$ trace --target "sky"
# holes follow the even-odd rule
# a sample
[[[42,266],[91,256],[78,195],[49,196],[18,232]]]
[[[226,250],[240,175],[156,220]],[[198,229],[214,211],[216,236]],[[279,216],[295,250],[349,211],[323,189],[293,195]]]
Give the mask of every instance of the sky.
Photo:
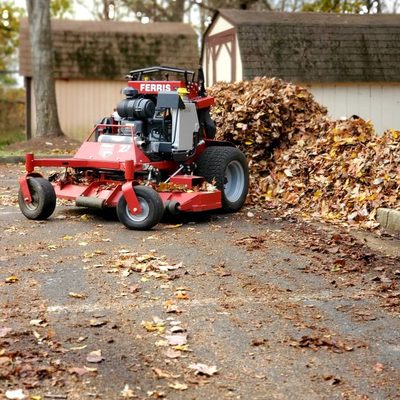
[[[93,17],[89,11],[87,10],[91,7],[86,8],[80,4],[74,4],[74,9],[75,19],[84,20],[93,19]],[[26,9],[26,4],[25,0],[14,0],[16,5],[22,8]],[[90,0],[86,0],[85,3],[90,5]]]

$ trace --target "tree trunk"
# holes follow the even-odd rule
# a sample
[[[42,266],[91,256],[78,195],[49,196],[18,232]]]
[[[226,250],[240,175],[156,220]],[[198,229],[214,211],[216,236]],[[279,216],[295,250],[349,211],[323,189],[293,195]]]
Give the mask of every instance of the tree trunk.
[[[62,136],[58,115],[53,72],[53,53],[51,37],[50,12],[50,0],[26,0],[29,19],[29,27],[31,44],[32,66],[36,112],[37,128],[36,133],[36,137]]]

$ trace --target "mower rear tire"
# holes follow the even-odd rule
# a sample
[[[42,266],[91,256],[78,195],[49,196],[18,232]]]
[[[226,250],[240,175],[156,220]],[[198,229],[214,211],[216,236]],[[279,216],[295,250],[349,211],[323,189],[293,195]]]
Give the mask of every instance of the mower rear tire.
[[[220,146],[213,146],[206,148],[197,160],[197,165],[196,174],[205,177],[206,181],[210,183],[214,181],[216,186],[222,193],[222,210],[226,212],[234,212],[239,210],[244,204],[248,192],[249,182],[249,173],[247,161],[243,153],[238,149],[234,147]]]
[[[160,221],[164,212],[164,206],[160,196],[153,188],[146,186],[140,186],[138,185],[133,188],[143,211],[138,214],[132,214],[129,210],[128,205],[124,196],[119,199],[117,206],[117,214],[120,221],[123,224],[129,229],[134,230],[146,230],[150,229]]]
[[[21,189],[19,190],[18,199],[19,206],[21,211],[26,218],[34,220],[42,220],[46,219],[54,212],[56,205],[56,196],[55,191],[51,183],[46,179],[39,177],[28,177],[28,185],[32,199],[32,203],[25,203]]]

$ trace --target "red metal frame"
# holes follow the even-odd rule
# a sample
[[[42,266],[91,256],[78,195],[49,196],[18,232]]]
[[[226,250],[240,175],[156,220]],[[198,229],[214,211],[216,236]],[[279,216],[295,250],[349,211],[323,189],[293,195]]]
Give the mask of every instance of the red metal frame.
[[[28,204],[32,202],[28,181],[30,177],[43,176],[34,171],[36,167],[43,167],[76,168],[86,170],[105,170],[104,176],[109,172],[121,171],[124,175],[124,181],[111,180],[105,177],[98,179],[86,184],[58,181],[52,183],[58,198],[75,201],[79,198],[85,197],[103,200],[104,207],[116,207],[121,196],[125,197],[131,214],[139,214],[142,210],[133,187],[141,182],[135,180],[135,172],[144,172],[149,165],[172,174],[179,168],[179,164],[171,160],[152,162],[133,142],[133,129],[132,133],[132,143],[127,144],[113,143],[103,143],[91,140],[99,128],[114,128],[116,125],[98,124],[72,158],[35,158],[32,153],[27,153],[25,163],[26,175],[20,179],[20,185],[24,200]],[[186,187],[188,191],[176,191],[158,192],[164,203],[172,200],[178,202],[180,211],[196,212],[221,208],[221,193],[218,189],[213,192],[191,190],[203,182],[205,178],[191,175],[177,175],[170,179],[170,183]],[[193,162],[207,145],[220,144],[224,142],[205,140],[196,150],[195,154],[188,162]]]

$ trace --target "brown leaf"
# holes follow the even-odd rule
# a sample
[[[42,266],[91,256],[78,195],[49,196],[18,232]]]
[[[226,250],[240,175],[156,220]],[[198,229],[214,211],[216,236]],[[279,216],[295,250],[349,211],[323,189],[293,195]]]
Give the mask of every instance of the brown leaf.
[[[188,389],[188,385],[184,383],[175,382],[173,383],[169,383],[168,386],[176,390],[183,391]]]
[[[75,374],[79,376],[82,376],[89,372],[83,367],[72,367],[68,369],[68,372],[71,374]]]
[[[166,357],[173,359],[178,358],[182,356],[182,353],[179,351],[175,350],[171,348],[169,348],[163,353],[167,356]]]
[[[107,321],[99,319],[93,318],[94,319],[90,319],[89,323],[91,327],[99,327],[103,326],[107,324]]]
[[[169,335],[168,335],[165,337],[168,342],[169,345],[174,346],[179,346],[187,344],[187,334],[183,333],[179,333],[181,334]]]
[[[384,370],[385,366],[384,368],[384,365],[378,362],[374,365],[374,367],[373,368],[375,372],[380,373]]]
[[[152,368],[152,370],[155,374],[158,379],[166,379],[171,378],[172,375],[169,373],[158,368]]]
[[[76,298],[83,299],[87,297],[87,295],[81,293],[69,292],[69,294],[68,295],[73,298]]]
[[[97,350],[89,353],[86,358],[87,362],[92,363],[99,363],[103,361],[104,360],[104,356],[103,358],[102,354],[101,350]]]
[[[205,364],[199,363],[195,363],[197,364],[190,364],[188,368],[194,371],[196,375],[199,374],[201,375],[212,376],[218,372],[218,370],[216,366],[209,366]]]
[[[6,283],[15,283],[19,281],[19,278],[17,276],[13,275],[8,277],[5,280]]]
[[[12,333],[12,328],[5,327],[1,327],[3,328],[0,328],[0,338],[2,337],[6,337],[11,331]]]

